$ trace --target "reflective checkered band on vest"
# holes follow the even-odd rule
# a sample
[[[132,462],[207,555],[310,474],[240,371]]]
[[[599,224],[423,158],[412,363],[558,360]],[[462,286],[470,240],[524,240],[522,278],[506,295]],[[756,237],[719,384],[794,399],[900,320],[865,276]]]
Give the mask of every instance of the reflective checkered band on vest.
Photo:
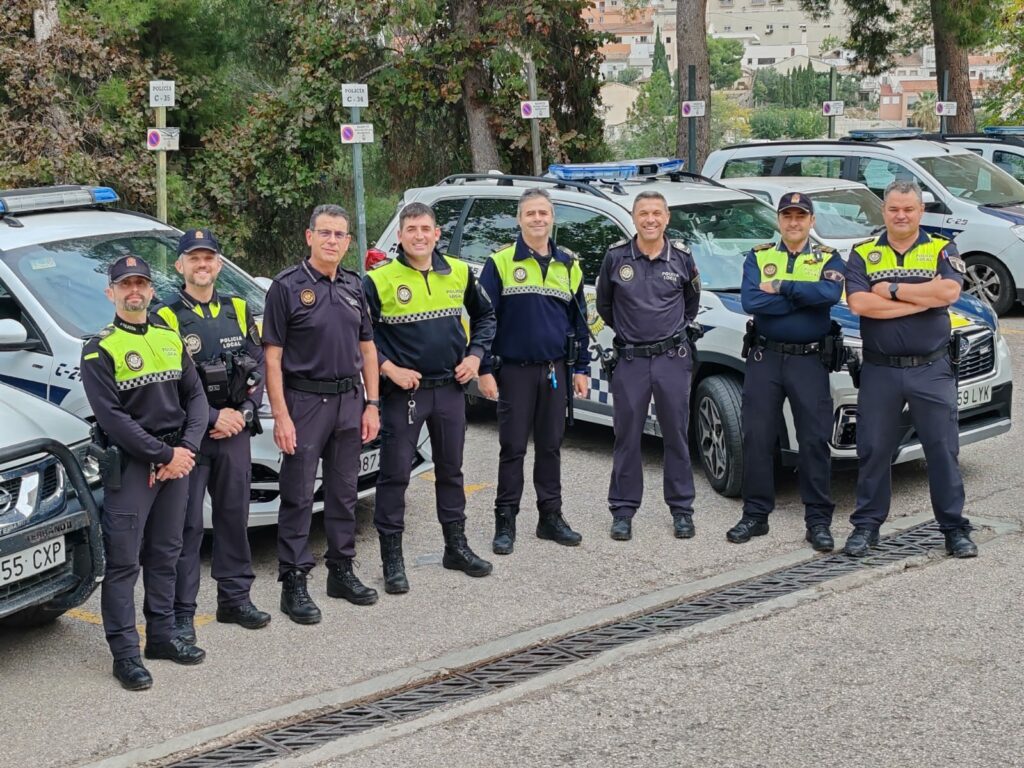
[[[854,251],[864,260],[866,274],[870,283],[909,277],[933,278],[938,274],[939,255],[950,241],[938,235],[930,235],[927,242],[916,244],[904,254],[901,261],[891,247],[879,244],[877,238],[854,247]]]
[[[502,289],[502,295],[531,294],[547,296],[556,298],[567,303],[572,300],[572,294],[557,289],[531,285],[504,285]]]
[[[870,272],[871,282],[876,282],[901,277],[917,277],[932,278],[936,274],[935,270],[923,269],[900,269],[896,268]]]
[[[181,370],[169,370],[155,373],[149,373],[130,379],[117,381],[116,384],[118,391],[126,391],[150,384],[179,380],[181,377]]]
[[[426,320],[448,317],[460,317],[462,313],[462,306],[445,309],[441,309],[396,316],[382,316],[380,321],[386,324],[403,324],[416,322]]]

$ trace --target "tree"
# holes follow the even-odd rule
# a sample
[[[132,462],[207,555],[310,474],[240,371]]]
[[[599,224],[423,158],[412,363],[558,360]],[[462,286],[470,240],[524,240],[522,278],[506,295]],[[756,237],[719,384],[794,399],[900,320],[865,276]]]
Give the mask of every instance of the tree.
[[[712,86],[717,89],[729,89],[742,75],[741,63],[744,47],[741,41],[732,39],[714,38],[709,36],[707,40],[710,76]]]
[[[655,26],[655,43],[652,61],[652,72],[659,71],[663,72],[667,77],[671,77],[667,57],[666,51],[659,28]]]
[[[712,149],[718,149],[725,145],[742,141],[751,135],[750,121],[751,110],[740,106],[736,101],[725,94],[718,92],[712,92],[711,104],[710,139]]]
[[[989,123],[994,125],[1011,124],[1024,124],[1024,52],[1024,0],[1008,0],[997,25],[997,40],[1003,47],[1006,58],[1006,77],[988,91],[985,107]]]
[[[675,95],[668,77],[663,71],[657,70],[641,87],[637,98],[627,116],[628,134],[616,148],[618,156],[625,157],[674,156],[676,149],[676,124],[678,120]]]
[[[631,84],[635,82],[640,78],[642,71],[636,67],[628,67],[628,66],[616,72],[615,81],[624,84]]]
[[[936,93],[932,92],[922,92],[911,110],[911,119],[914,125],[927,132],[934,132],[938,130],[940,125],[939,117],[935,113],[935,108],[937,101]]]
[[[676,12],[677,47],[677,59],[678,64],[677,87],[680,101],[688,99],[688,66],[695,65],[696,77],[696,100],[703,100],[710,106],[711,98],[709,54],[705,23],[708,0],[678,0]],[[696,170],[701,168],[710,151],[710,116],[678,120],[676,152],[680,158],[688,155],[689,133],[692,129],[696,135],[696,157],[687,157],[688,168]]]

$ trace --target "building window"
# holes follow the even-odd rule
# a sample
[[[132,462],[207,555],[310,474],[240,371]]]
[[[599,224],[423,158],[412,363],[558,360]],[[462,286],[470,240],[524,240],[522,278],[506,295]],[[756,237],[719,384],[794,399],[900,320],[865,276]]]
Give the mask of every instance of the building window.
[[[723,29],[724,32],[728,33],[732,31],[732,27],[728,25],[725,25]]]
[[[752,31],[753,29],[754,28],[750,25],[748,25],[744,27],[744,31]]]
[[[788,30],[790,27],[790,25],[788,24],[784,24],[780,27],[784,30]]]
[[[672,40],[671,37],[666,37],[664,41],[666,45],[667,45],[671,44]]]

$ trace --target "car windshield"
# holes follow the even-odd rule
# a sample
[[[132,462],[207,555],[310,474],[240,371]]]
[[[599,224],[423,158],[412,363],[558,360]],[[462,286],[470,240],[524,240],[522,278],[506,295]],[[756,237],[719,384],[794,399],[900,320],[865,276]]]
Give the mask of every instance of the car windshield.
[[[754,199],[670,206],[670,219],[666,234],[673,239],[682,239],[689,245],[700,272],[702,288],[707,290],[738,291],[741,285],[743,263],[748,251],[757,244],[779,240],[776,215],[769,207]]]
[[[868,188],[848,188],[817,192],[811,195],[814,206],[815,223],[814,229],[821,238],[866,238],[879,228],[884,226],[883,211],[880,200]]]
[[[981,205],[1009,205],[1017,203],[1024,203],[1024,185],[1005,172],[972,153],[917,158],[917,162],[953,195],[969,202]]]
[[[75,337],[86,338],[94,334],[111,321],[114,311],[104,291],[108,284],[106,273],[109,264],[123,255],[141,256],[150,264],[157,299],[171,299],[182,282],[175,268],[177,237],[167,231],[145,231],[66,240],[29,246],[4,252],[0,256],[64,331]],[[254,315],[261,315],[264,307],[264,291],[255,281],[226,259],[216,284],[219,292],[239,296],[246,300]]]

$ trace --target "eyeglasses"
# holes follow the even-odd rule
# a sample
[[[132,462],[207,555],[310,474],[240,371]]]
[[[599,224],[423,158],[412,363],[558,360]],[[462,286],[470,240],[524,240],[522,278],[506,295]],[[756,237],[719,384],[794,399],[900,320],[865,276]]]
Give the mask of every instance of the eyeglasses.
[[[327,240],[331,239],[332,236],[339,240],[344,240],[350,238],[351,234],[347,232],[341,231],[322,229],[315,230],[316,235],[322,239]]]

